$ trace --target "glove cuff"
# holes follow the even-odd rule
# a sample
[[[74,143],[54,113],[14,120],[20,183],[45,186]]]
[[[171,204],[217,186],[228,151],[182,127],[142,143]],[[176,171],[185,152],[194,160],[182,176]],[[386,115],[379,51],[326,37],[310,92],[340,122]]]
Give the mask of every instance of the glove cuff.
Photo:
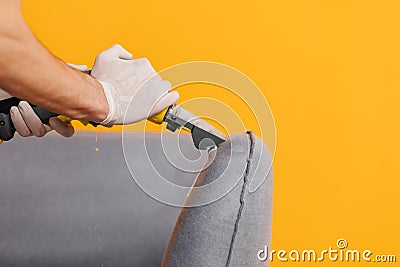
[[[103,120],[100,124],[107,127],[111,127],[114,123],[115,122],[114,115],[116,112],[115,101],[113,95],[113,93],[115,90],[114,86],[110,83],[98,80],[101,85],[102,85],[108,104],[109,108],[109,112],[105,120]]]

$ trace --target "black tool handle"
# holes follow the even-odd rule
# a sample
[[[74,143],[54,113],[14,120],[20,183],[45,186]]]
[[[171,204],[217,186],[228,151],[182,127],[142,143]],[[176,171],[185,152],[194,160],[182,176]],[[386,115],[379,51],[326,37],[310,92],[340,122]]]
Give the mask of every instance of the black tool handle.
[[[17,106],[21,100],[17,98],[13,97],[0,101],[0,139],[4,141],[8,141],[13,138],[16,130],[11,120],[10,114],[10,110],[12,106]],[[44,124],[48,124],[51,117],[54,117],[60,115],[32,105],[32,108],[37,115]]]
[[[11,120],[10,113],[10,109],[14,106],[18,106],[19,102],[23,100],[13,97],[0,101],[0,140],[7,141],[11,140],[14,136],[16,130]],[[31,105],[34,111],[40,119],[44,124],[48,124],[50,118],[60,115],[46,110],[41,108],[37,106]],[[83,72],[90,75],[91,71],[88,70]],[[93,126],[97,126],[97,123],[90,122]]]
[[[23,100],[14,97],[0,101],[0,140],[5,141],[9,141],[14,137],[16,130],[12,122],[10,115],[10,110],[12,106],[16,106]],[[47,124],[49,123],[50,118],[59,116],[60,115],[46,110],[37,106],[31,105],[31,106],[36,115],[38,116],[42,123]],[[88,122],[96,128],[100,123]]]

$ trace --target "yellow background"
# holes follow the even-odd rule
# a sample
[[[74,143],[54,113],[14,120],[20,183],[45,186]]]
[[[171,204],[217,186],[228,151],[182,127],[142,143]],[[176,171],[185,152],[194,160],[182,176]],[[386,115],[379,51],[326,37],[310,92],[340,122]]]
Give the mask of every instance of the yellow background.
[[[284,0],[276,1],[225,1],[207,0],[195,1],[115,0],[74,0],[64,1],[42,0],[38,1],[24,1],[23,8],[27,20],[40,40],[56,55],[66,61],[91,65],[97,53],[113,43],[120,43],[132,51],[135,57],[148,57],[157,70],[182,62],[196,60],[210,60],[230,65],[244,72],[257,83],[270,103],[277,125],[277,148],[275,160],[275,190],[273,224],[273,249],[309,249],[322,250],[335,245],[337,238],[344,237],[349,243],[349,249],[368,249],[381,254],[396,254],[400,261],[400,216],[398,210],[400,195],[399,139],[400,131],[399,107],[400,95],[400,1],[337,0],[315,1]],[[353,263],[335,263],[323,262],[318,266],[353,266]],[[283,266],[291,264],[274,262],[271,266]],[[300,264],[296,266],[310,266],[315,264]],[[196,89],[191,93],[196,97]]]

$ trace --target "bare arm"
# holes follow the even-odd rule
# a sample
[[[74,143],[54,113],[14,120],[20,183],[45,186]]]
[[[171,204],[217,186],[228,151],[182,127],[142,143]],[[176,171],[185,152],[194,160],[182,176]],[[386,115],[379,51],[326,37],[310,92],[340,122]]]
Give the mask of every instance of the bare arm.
[[[104,92],[99,82],[91,76],[84,74],[70,68],[63,62],[52,55],[35,37],[24,20],[22,15],[20,0],[1,0],[0,5],[0,88],[2,88],[12,95],[28,101],[39,106],[54,112],[68,116],[75,119],[89,120],[99,122],[104,120],[107,116],[109,109]]]

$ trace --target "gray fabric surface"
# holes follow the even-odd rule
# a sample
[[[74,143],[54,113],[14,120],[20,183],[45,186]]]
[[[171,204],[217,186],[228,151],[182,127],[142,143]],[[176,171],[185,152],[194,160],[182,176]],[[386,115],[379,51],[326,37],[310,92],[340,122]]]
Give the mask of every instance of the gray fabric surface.
[[[180,209],[158,202],[142,191],[132,178],[127,168],[123,155],[120,134],[101,133],[97,144],[93,133],[79,133],[69,141],[53,134],[42,139],[32,138],[19,138],[0,146],[0,266],[144,266],[159,266],[170,235]],[[233,179],[234,187],[226,196],[211,204],[202,207],[183,209],[165,253],[164,266],[227,266],[258,266],[256,252],[270,243],[272,192],[272,172],[256,193],[249,193],[246,177],[263,175],[262,169],[267,166],[271,159],[263,142],[246,134],[240,134],[219,148],[214,163],[201,173],[196,185],[213,184],[206,191],[207,196],[219,194],[220,186],[212,183],[222,172],[229,181]],[[140,150],[130,155],[132,162],[139,162],[147,154],[163,177],[178,185],[191,186],[198,174],[178,170],[164,157],[158,133],[146,137],[146,153]],[[181,149],[187,158],[196,158],[198,153],[193,146],[189,136],[182,136]],[[126,136],[129,145],[138,148],[143,141],[141,134]],[[187,202],[194,202],[205,197],[204,193],[193,189]],[[144,164],[137,166],[142,174],[153,174]],[[164,142],[172,144],[174,135],[164,135]],[[262,151],[260,164],[253,163]],[[96,144],[100,147],[100,152],[95,152]]]
[[[95,152],[95,133],[79,133],[70,140],[54,135],[47,136],[41,139],[33,138],[18,138],[0,146],[0,266],[100,266],[160,266],[161,259],[179,210],[156,201],[144,193],[132,179],[127,169],[123,155],[120,134],[111,134],[101,133],[99,139],[100,152]],[[158,137],[150,135],[149,139],[153,145],[148,146],[152,159],[172,182],[192,184],[196,174],[189,174],[170,167],[164,158],[156,155],[162,155]],[[190,155],[190,138],[186,138],[182,143]],[[142,139],[132,136],[133,145]],[[136,157],[144,157],[139,152]]]
[[[162,266],[269,266],[269,261],[262,262],[257,259],[257,252],[266,246],[270,247],[271,233],[273,174],[267,170],[271,163],[271,157],[264,143],[252,134],[248,133],[235,136],[232,141],[223,143],[218,150],[215,160],[212,165],[200,174],[195,186],[201,186],[212,183],[217,179],[228,178],[238,182],[234,188],[222,198],[215,202],[199,207],[182,209],[165,253]],[[250,193],[249,188],[251,179],[267,174],[268,175],[257,191]],[[203,198],[203,192],[194,189],[188,198],[188,203]],[[216,187],[209,187],[207,193],[215,194]]]

